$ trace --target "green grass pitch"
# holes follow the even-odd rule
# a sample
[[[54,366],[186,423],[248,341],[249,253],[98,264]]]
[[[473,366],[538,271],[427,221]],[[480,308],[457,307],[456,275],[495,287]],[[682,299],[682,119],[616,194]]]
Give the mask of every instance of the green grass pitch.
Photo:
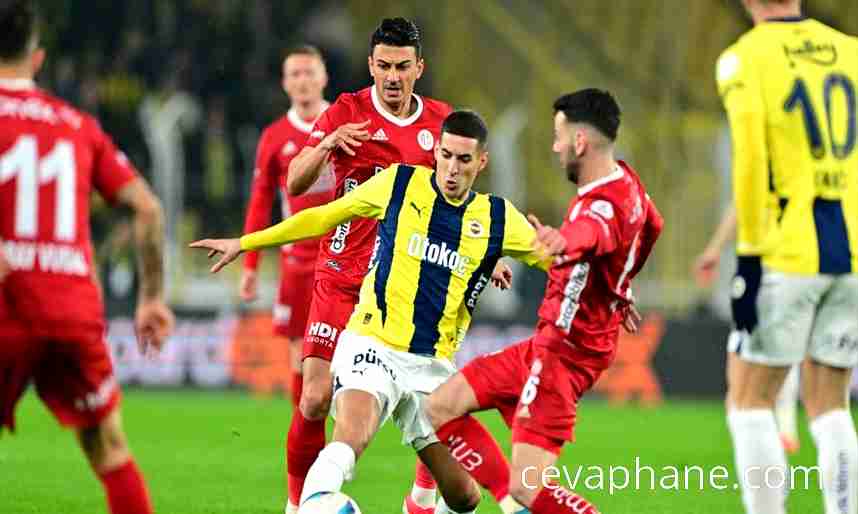
[[[125,426],[133,450],[149,484],[157,512],[165,514],[226,513],[282,513],[284,494],[282,475],[284,455],[283,444],[290,413],[289,401],[279,398],[258,398],[239,392],[169,391],[126,391],[123,408]],[[741,513],[738,490],[698,489],[697,474],[691,473],[694,484],[690,490],[649,490],[649,473],[641,474],[644,490],[608,491],[608,466],[629,466],[633,474],[635,457],[658,472],[656,480],[665,480],[662,466],[726,466],[732,474],[732,454],[720,401],[674,401],[657,408],[613,407],[598,401],[587,401],[580,407],[576,443],[566,447],[560,460],[573,474],[577,465],[584,466],[580,480],[591,475],[590,484],[598,488],[596,472],[588,466],[602,466],[605,474],[604,489],[577,488],[606,514]],[[24,398],[18,410],[18,433],[0,438],[0,467],[3,471],[0,512],[11,514],[49,513],[86,514],[106,512],[101,490],[86,464],[70,433],[60,429],[32,392]],[[356,479],[344,491],[355,498],[365,514],[398,513],[413,478],[414,458],[409,448],[402,446],[395,425],[386,425],[358,464]],[[790,512],[821,512],[821,495],[814,482],[812,490],[793,490],[788,501]],[[812,442],[803,426],[801,453],[791,458],[791,464],[810,466],[816,461]],[[496,414],[480,416],[509,454],[508,431]],[[501,512],[486,494],[478,512],[489,513]]]

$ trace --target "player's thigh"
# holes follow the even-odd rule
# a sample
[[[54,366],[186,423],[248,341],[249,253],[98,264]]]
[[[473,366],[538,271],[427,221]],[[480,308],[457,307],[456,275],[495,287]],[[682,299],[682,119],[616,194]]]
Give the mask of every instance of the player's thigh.
[[[425,401],[425,415],[434,428],[438,429],[449,421],[480,409],[480,405],[477,400],[475,392],[463,373],[459,372],[452,376],[428,396]]]
[[[430,394],[437,390],[440,386],[456,374],[455,366],[448,360],[387,349],[395,369],[405,371],[397,376],[397,382],[401,395],[399,403],[393,413],[393,419],[401,431],[403,444],[411,446],[417,451],[438,441],[433,424],[430,420],[427,410]]]
[[[0,309],[0,433],[4,427],[13,431],[15,427],[15,420],[14,416],[16,405],[24,393],[33,375],[35,366],[40,352],[40,342],[31,338],[25,324],[21,322],[2,315],[2,309]]]
[[[118,383],[115,377],[108,347],[103,335],[103,327],[86,325],[64,326],[50,330],[54,335],[45,342],[44,352],[35,368],[34,379],[37,392],[45,404],[62,425],[80,429],[99,425],[119,404],[120,394]]]
[[[758,324],[751,335],[735,331],[729,336],[728,349],[739,356],[743,361],[761,365],[782,367],[797,364],[803,360],[807,350],[818,307],[829,285],[828,280],[821,276],[808,276],[782,273],[766,269],[763,274],[759,294],[757,300]]]
[[[358,291],[343,287],[327,279],[315,280],[312,300],[305,328],[303,348],[303,358],[316,357],[329,361],[333,358],[334,351],[350,317],[358,298]]]
[[[858,365],[858,275],[843,275],[830,277],[831,285],[819,305],[811,335],[808,357],[816,362],[836,368],[851,368]]]
[[[331,363],[331,374],[333,378],[333,406],[331,414],[338,424],[342,415],[352,416],[357,413],[353,410],[341,411],[342,407],[348,407],[347,398],[371,398],[375,401],[369,403],[377,414],[377,420],[373,423],[376,429],[384,424],[393,414],[401,399],[402,393],[397,383],[397,378],[405,372],[395,367],[395,363],[386,355],[387,349],[372,338],[345,331],[341,339],[343,344],[338,346]],[[362,421],[350,417],[347,423],[358,423]],[[345,393],[360,392],[365,394],[356,396]]]
[[[477,357],[468,363],[461,371],[461,375],[470,387],[476,401],[477,408],[472,410],[485,410],[495,408],[500,412],[508,426],[512,425],[513,419],[522,389],[529,375],[530,365],[533,359],[534,349],[532,338],[512,345],[500,351]]]

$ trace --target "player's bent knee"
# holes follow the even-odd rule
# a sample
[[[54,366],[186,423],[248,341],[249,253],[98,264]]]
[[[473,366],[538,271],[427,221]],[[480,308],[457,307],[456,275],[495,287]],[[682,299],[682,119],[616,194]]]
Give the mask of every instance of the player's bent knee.
[[[305,380],[302,392],[299,408],[304,417],[309,420],[317,420],[324,419],[330,410],[331,396],[330,384],[320,384],[316,382],[309,384]]]
[[[118,413],[112,413],[97,426],[83,428],[78,430],[78,439],[85,454],[93,469],[97,472],[104,472],[121,466],[131,457],[124,432],[119,421]]]
[[[430,395],[425,403],[425,412],[434,429],[438,429],[453,418],[449,408],[447,402],[444,401],[443,396],[435,393]]]
[[[543,486],[542,477],[532,468],[515,468],[511,469],[509,489],[509,493],[515,501],[523,505],[530,505],[536,497]]]
[[[456,512],[471,512],[475,511],[481,499],[481,494],[479,490],[472,481],[469,486],[459,494],[453,495],[449,498],[445,497],[445,501],[449,508]]]

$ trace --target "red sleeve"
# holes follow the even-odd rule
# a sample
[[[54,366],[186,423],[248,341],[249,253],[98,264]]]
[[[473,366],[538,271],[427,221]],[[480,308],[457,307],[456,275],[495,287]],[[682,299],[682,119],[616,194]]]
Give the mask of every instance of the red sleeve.
[[[315,146],[330,133],[334,131],[340,126],[351,121],[356,121],[351,119],[353,100],[351,94],[345,93],[340,95],[337,99],[316,121],[306,143],[309,146]]]
[[[245,234],[257,231],[269,226],[271,221],[271,210],[277,190],[280,169],[276,157],[273,153],[280,153],[272,148],[268,136],[264,133],[258,145],[254,173],[251,189],[249,204],[247,209],[244,230]],[[258,269],[260,254],[257,250],[245,253],[244,268],[250,271],[254,271]]]
[[[606,200],[601,199],[589,200],[583,200],[580,207],[573,210],[573,219],[561,230],[567,241],[567,247],[566,254],[570,261],[576,261],[582,257],[589,256],[595,257],[612,252],[618,247],[620,233],[612,204]]]
[[[641,232],[640,247],[638,258],[633,269],[633,276],[637,274],[642,268],[649,256],[663,228],[664,220],[654,203],[647,194],[646,200],[647,204],[647,217]]]
[[[93,119],[92,121],[94,134],[93,145],[93,185],[105,200],[112,204],[116,202],[116,197],[120,189],[129,183],[139,175],[124,153],[118,150],[110,138]]]

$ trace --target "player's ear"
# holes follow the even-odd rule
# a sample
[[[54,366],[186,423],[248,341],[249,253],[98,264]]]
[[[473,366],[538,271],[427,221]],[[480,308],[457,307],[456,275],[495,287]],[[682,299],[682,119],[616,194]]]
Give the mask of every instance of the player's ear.
[[[489,161],[489,153],[487,149],[481,148],[479,151],[479,160],[478,173],[483,171],[486,167]]]
[[[588,143],[587,135],[585,131],[580,129],[576,129],[574,135],[574,148],[576,157],[581,157],[585,153]]]
[[[42,48],[37,48],[33,53],[31,59],[31,63],[33,75],[37,74],[43,65],[46,59],[46,51]]]
[[[417,69],[416,79],[422,78],[421,77],[425,68],[425,62],[423,58],[419,58],[416,65]]]
[[[373,63],[373,59],[371,54],[369,57],[368,55],[368,69],[371,77],[374,78]]]

